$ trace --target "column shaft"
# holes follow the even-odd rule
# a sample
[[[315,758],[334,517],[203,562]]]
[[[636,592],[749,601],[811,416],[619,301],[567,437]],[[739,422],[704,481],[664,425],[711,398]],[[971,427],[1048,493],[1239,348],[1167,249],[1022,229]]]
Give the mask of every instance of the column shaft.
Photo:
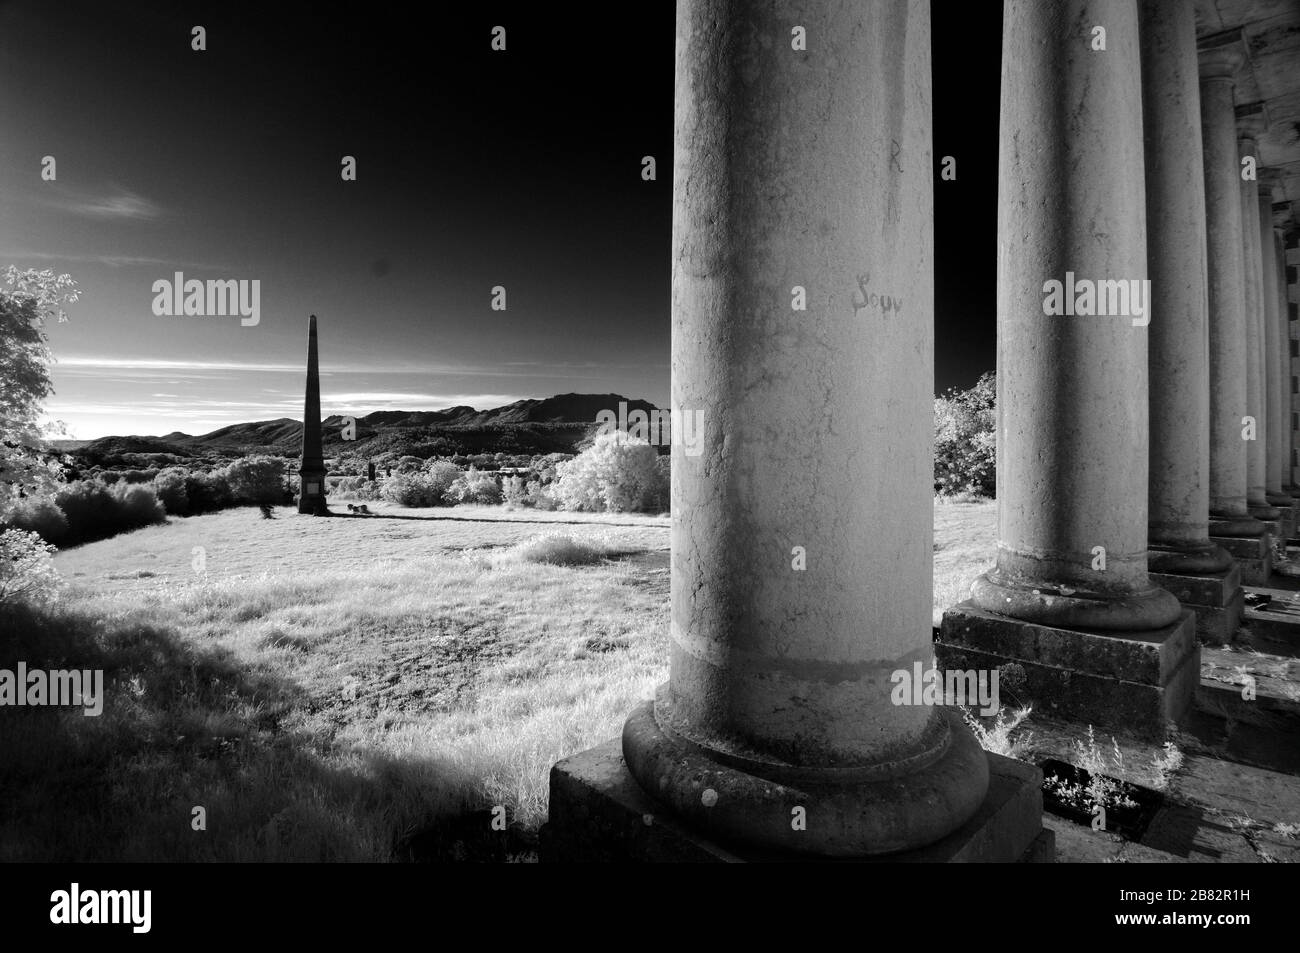
[[[1190,5],[1144,1],[1140,4],[1146,185],[1147,254],[1152,293],[1152,322],[1148,328],[1150,457],[1148,520],[1151,570],[1169,573],[1214,573],[1229,569],[1231,558],[1208,539],[1209,483],[1209,378],[1205,192],[1194,12]]]
[[[1210,501],[1211,535],[1226,537],[1260,537],[1266,527],[1248,513],[1246,501],[1247,468],[1246,445],[1242,438],[1242,418],[1246,413],[1247,357],[1240,175],[1233,108],[1234,70],[1240,55],[1223,49],[1201,56],[1201,103],[1206,204],[1210,366]]]
[[[1259,237],[1260,231],[1257,181],[1253,178],[1239,177],[1239,190],[1242,213],[1242,233],[1244,280],[1243,287],[1246,321],[1247,390],[1245,414],[1254,419],[1254,438],[1245,440],[1247,457],[1247,504],[1249,512],[1263,520],[1275,520],[1279,514],[1266,498],[1267,468],[1267,397],[1264,376],[1264,351],[1263,277]],[[1259,162],[1254,136],[1242,135],[1238,141],[1239,159],[1250,158]]]
[[[1271,504],[1290,507],[1292,497],[1283,493],[1284,477],[1286,429],[1289,425],[1289,417],[1284,410],[1282,352],[1284,348],[1278,311],[1276,250],[1274,246],[1270,189],[1259,188],[1258,209],[1262,277],[1261,306],[1264,321],[1265,381],[1267,389],[1267,448],[1266,496]]]
[[[855,855],[898,851],[939,839],[969,818],[984,798],[988,775],[984,755],[961,724],[934,706],[894,704],[892,673],[931,663],[933,323],[933,263],[929,5],[926,1],[828,5],[819,0],[686,0],[678,3],[673,232],[673,405],[676,413],[704,412],[705,450],[698,457],[673,444],[671,677],[652,710],[633,713],[622,736],[626,764],[645,790],[723,838],[802,851]],[[791,831],[791,807],[807,808],[807,831]],[[806,28],[807,51],[791,50],[792,26]],[[791,309],[796,287],[806,293],[807,311]]]
[[[1181,614],[1176,598],[1151,584],[1147,565],[1148,399],[1148,342],[1146,326],[1122,314],[1055,313],[1050,298],[1056,281],[1072,299],[1071,280],[1141,282],[1147,278],[1142,111],[1137,9],[1134,0],[1068,0],[1056,3],[1009,0],[1005,5],[1000,139],[998,298],[998,461],[999,542],[996,568],[973,585],[972,600],[981,608],[1017,619],[1089,628],[1150,629],[1171,625]],[[1095,24],[1107,24],[1108,50],[1095,52],[1086,40]]]

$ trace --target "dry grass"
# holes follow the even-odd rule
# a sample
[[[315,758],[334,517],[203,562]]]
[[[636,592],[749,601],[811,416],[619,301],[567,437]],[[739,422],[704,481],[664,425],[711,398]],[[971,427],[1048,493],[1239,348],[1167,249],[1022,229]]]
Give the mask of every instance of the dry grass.
[[[666,676],[667,522],[651,518],[595,519],[565,532],[616,539],[638,558],[579,569],[493,558],[489,545],[503,546],[538,527],[499,519],[475,522],[350,520],[260,519],[256,510],[238,510],[174,523],[68,552],[57,563],[79,583],[53,612],[5,625],[16,634],[0,648],[0,666],[17,661],[105,668],[107,703],[100,719],[68,710],[10,709],[1,725],[0,859],[386,860],[409,838],[457,815],[502,805],[525,842],[545,817],[547,775],[552,762],[617,734],[629,709]],[[205,574],[190,570],[191,548],[209,549]],[[206,807],[208,831],[190,831],[191,808]],[[335,548],[329,560],[317,557],[322,536]],[[475,548],[448,552],[451,539]]]
[[[945,609],[968,598],[971,584],[984,571],[992,566],[996,553],[996,505],[995,501],[969,502],[941,502],[937,500],[934,510],[935,530],[933,620],[937,626]]]
[[[451,819],[468,816],[486,832],[481,812],[503,805],[521,851],[545,817],[548,773],[554,761],[617,735],[628,711],[667,676],[669,520],[663,517],[533,512],[480,507],[412,511],[377,508],[374,516],[314,520],[281,508],[273,521],[248,508],[177,521],[61,553],[55,563],[72,585],[61,604],[42,615],[1,622],[0,666],[103,667],[107,694],[104,716],[89,719],[71,710],[8,709],[0,727],[0,860],[390,860]],[[986,503],[936,506],[936,608],[954,603],[991,558],[994,507]],[[533,550],[601,553],[600,561],[576,567],[528,560]],[[206,807],[207,831],[191,830],[191,811]],[[192,569],[195,546],[204,550],[205,571]]]

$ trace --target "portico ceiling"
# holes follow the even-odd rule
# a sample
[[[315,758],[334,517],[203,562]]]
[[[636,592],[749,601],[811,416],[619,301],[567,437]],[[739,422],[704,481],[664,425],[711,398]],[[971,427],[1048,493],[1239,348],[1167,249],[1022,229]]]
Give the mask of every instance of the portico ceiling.
[[[1237,79],[1236,100],[1238,105],[1260,102],[1264,103],[1267,128],[1258,142],[1261,166],[1281,172],[1279,180],[1272,186],[1274,203],[1291,202],[1291,227],[1300,226],[1300,0],[1194,0],[1198,40],[1229,31],[1240,30],[1246,60]]]

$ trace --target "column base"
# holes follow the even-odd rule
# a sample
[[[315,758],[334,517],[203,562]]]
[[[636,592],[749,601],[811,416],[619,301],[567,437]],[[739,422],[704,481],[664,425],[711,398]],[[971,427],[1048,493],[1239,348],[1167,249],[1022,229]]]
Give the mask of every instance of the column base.
[[[1266,532],[1263,536],[1246,537],[1224,536],[1211,536],[1211,541],[1228,551],[1241,571],[1241,582],[1247,585],[1266,585],[1272,573],[1272,559],[1271,538]]]
[[[1269,492],[1265,494],[1268,503],[1279,511],[1279,515],[1276,521],[1279,527],[1278,533],[1275,534],[1275,538],[1284,539],[1289,539],[1294,536],[1296,528],[1295,522],[1296,512],[1293,499],[1287,494]]]
[[[1149,631],[1114,631],[1076,629],[1022,621],[986,612],[969,600],[945,611],[935,648],[941,669],[990,669],[1014,662],[1025,672],[1025,699],[1059,717],[1132,732],[1144,738],[1163,741],[1170,725],[1179,723],[1188,713],[1199,676],[1200,651],[1193,612],[1185,609],[1171,626]]]
[[[850,767],[804,767],[705,748],[664,727],[670,720],[666,687],[661,685],[656,702],[644,702],[629,715],[622,733],[622,752],[633,777],[684,824],[706,836],[739,847],[820,856],[861,857],[909,850],[941,840],[973,816],[985,795],[988,781],[984,752],[955,709],[938,707],[928,727],[923,749],[897,761]],[[791,825],[796,813],[807,817],[803,829]]]
[[[684,827],[663,804],[650,797],[633,778],[623,758],[618,738],[556,763],[550,773],[550,815],[540,834],[540,861],[545,862],[746,862],[833,861],[844,863],[886,863],[1053,862],[1054,834],[1042,826],[1041,771],[1032,765],[984,752],[989,778],[987,791],[974,816],[957,830],[933,844],[908,851],[865,858],[826,858],[724,845],[701,832]],[[815,822],[810,812],[809,827]]]
[[[1232,564],[1225,572],[1197,575],[1148,572],[1152,582],[1172,593],[1183,606],[1194,613],[1196,635],[1199,643],[1220,645],[1232,642],[1244,616],[1244,592],[1241,586],[1241,569]]]

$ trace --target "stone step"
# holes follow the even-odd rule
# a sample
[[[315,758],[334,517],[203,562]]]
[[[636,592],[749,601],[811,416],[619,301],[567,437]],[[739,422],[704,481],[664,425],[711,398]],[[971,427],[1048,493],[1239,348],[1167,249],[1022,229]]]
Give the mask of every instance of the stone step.
[[[1254,648],[1275,654],[1300,655],[1300,591],[1279,587],[1294,582],[1274,575],[1267,586],[1243,586],[1246,596],[1243,622],[1248,632],[1248,640]]]
[[[1293,774],[1300,774],[1300,658],[1260,652],[1246,646],[1202,647],[1201,680],[1195,695],[1193,710],[1184,727],[1187,733],[1203,746],[1204,751],[1227,760]],[[1248,677],[1253,680],[1253,694],[1246,690]]]

